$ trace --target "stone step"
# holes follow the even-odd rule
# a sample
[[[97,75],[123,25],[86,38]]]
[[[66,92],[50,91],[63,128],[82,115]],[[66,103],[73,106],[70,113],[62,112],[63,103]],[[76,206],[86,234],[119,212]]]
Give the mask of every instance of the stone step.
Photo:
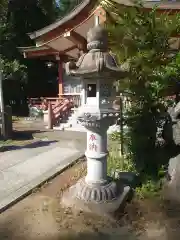
[[[68,119],[68,120],[71,119],[77,119],[78,115],[73,114],[69,116]]]
[[[80,132],[87,132],[87,129],[83,127],[77,126],[71,126],[73,127],[65,128],[66,131],[72,131],[75,132],[73,131]]]
[[[75,124],[67,123],[66,124],[62,124],[58,127],[55,127],[52,129],[56,130],[67,131],[71,130],[70,131],[78,132],[76,131],[80,132],[79,131],[85,132],[88,130],[84,130],[86,129],[80,124],[75,123],[77,124]]]

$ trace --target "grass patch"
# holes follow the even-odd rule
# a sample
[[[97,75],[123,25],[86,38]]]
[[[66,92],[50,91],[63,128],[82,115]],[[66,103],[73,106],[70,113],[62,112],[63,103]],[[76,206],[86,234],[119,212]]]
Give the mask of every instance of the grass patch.
[[[16,116],[15,116],[12,116],[12,121],[14,121],[12,122],[19,121],[24,118]]]
[[[160,180],[155,180],[157,181],[153,180],[149,179],[150,180],[146,179],[142,184],[141,186],[136,188],[136,195],[138,199],[145,199],[149,198],[158,197],[160,196],[160,194],[162,187],[162,181]]]
[[[119,151],[117,150],[112,150],[109,152],[108,165],[108,174],[112,177],[114,177],[116,172],[135,172],[136,174],[136,170],[134,165],[132,161],[130,156],[121,156]]]
[[[132,154],[127,154],[123,156],[121,156],[120,151],[120,142],[118,141],[120,138],[120,134],[118,133],[113,133],[110,137],[111,141],[109,153],[108,164],[108,175],[114,178],[116,178],[116,173],[123,172],[131,172],[136,174],[139,178],[139,186],[137,186],[135,190],[135,194],[138,199],[145,199],[155,197],[159,197],[161,192],[163,181],[165,174],[165,168],[163,165],[162,167],[158,169],[158,173],[156,177],[154,177],[154,178],[150,175],[142,168],[141,170],[137,170],[135,163],[134,163]]]

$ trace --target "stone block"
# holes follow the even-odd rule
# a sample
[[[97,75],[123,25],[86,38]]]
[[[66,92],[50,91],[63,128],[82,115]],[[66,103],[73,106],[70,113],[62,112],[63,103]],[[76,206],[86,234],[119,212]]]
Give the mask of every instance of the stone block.
[[[169,162],[168,171],[167,181],[165,182],[164,193],[165,199],[176,201],[180,202],[180,195],[179,197],[180,189],[180,154],[175,157],[171,158]]]
[[[139,184],[139,177],[136,173],[132,172],[119,172],[118,175],[118,179],[123,183],[131,187],[132,188],[134,188],[138,186]]]
[[[100,187],[88,185],[86,184],[84,179],[81,179],[74,185],[67,190],[63,195],[61,201],[61,205],[66,208],[71,208],[76,211],[80,211],[89,212],[100,216],[104,216],[113,217],[116,212],[120,209],[123,208],[131,193],[131,189],[128,185],[123,185],[120,181],[116,182],[112,182],[108,185],[102,186]]]
[[[11,106],[5,106],[5,136],[6,134],[5,138],[7,139],[10,139],[12,136],[13,127],[12,124],[12,110]]]

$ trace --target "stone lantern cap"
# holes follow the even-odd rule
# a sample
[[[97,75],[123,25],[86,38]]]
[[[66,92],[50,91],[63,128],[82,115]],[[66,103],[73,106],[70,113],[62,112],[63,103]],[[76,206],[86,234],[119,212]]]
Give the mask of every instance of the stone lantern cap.
[[[66,72],[68,75],[77,76],[85,78],[93,78],[97,77],[99,78],[108,77],[114,80],[126,77],[128,72],[127,68],[126,68],[122,66],[118,66],[114,56],[108,51],[108,35],[107,31],[103,27],[99,25],[100,26],[95,26],[94,28],[90,29],[87,35],[87,45],[88,53],[83,54],[79,59],[77,63],[73,62],[68,62],[66,65]]]

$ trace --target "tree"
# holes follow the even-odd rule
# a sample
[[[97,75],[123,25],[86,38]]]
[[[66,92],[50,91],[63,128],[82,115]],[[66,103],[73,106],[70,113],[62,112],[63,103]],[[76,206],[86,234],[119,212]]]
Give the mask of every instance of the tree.
[[[45,64],[37,60],[38,61],[24,59],[21,53],[19,52],[18,47],[34,45],[34,42],[28,37],[27,33],[37,30],[53,22],[56,18],[56,0],[50,0],[47,1],[43,0],[29,0],[25,1],[19,0],[2,0],[0,4],[0,22],[1,20],[0,29],[0,63],[3,70],[4,79],[9,80],[4,82],[4,92],[6,103],[11,99],[19,101],[25,98],[26,93],[24,91],[26,82],[28,82],[28,86],[34,85],[36,80],[39,76],[35,76],[36,71],[34,69],[38,68],[39,65],[44,65],[42,72],[45,72]],[[30,73],[35,73],[32,78]],[[13,89],[8,87],[13,84]],[[21,107],[18,105],[17,109]]]
[[[118,56],[119,62],[123,63],[126,62],[129,66],[129,76],[123,81],[119,79],[119,87],[121,92],[127,90],[131,94],[132,104],[127,114],[128,118],[127,123],[129,125],[130,143],[132,154],[137,166],[141,166],[147,172],[152,170],[154,174],[161,164],[163,160],[167,159],[167,152],[165,157],[161,158],[157,153],[160,149],[156,147],[156,143],[164,143],[162,137],[162,132],[160,138],[157,134],[158,124],[162,121],[159,121],[162,117],[167,116],[165,105],[165,95],[167,91],[173,71],[177,72],[175,60],[178,56],[176,52],[173,57],[171,51],[170,40],[171,36],[175,36],[179,33],[180,19],[179,15],[168,16],[167,13],[157,17],[157,12],[155,8],[148,12],[143,10],[143,4],[139,3],[134,5],[133,7],[123,8],[108,1],[104,1],[104,5],[110,13],[113,20],[107,27],[109,31],[109,37],[111,48]],[[172,79],[170,84],[174,84]]]
[[[16,60],[14,56],[10,57],[12,54],[12,52],[11,52],[14,47],[14,44],[12,40],[15,35],[12,30],[12,23],[10,23],[7,21],[8,9],[8,2],[7,0],[3,0],[1,3],[0,14],[0,19],[1,23],[0,28],[0,63],[1,69],[3,72],[4,78],[8,78],[14,74],[15,77],[15,75],[20,77],[24,69],[24,66],[20,64],[19,64],[18,60]]]

